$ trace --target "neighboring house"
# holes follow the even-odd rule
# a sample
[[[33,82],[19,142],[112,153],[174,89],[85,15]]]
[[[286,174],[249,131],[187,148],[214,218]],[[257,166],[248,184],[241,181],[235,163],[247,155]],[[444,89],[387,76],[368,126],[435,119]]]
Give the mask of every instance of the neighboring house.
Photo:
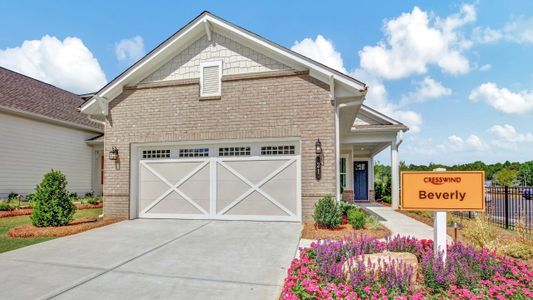
[[[100,90],[81,107],[81,111],[105,122],[104,144],[106,153],[117,149],[118,159],[113,161],[106,158],[104,189],[104,214],[109,216],[153,218],[195,218],[199,219],[297,221],[310,218],[316,201],[327,195],[340,197],[341,183],[346,190],[355,189],[355,199],[368,200],[373,193],[372,175],[372,158],[388,146],[392,146],[394,205],[398,204],[398,164],[397,151],[405,125],[362,105],[367,89],[364,83],[274,43],[209,13],[204,12]],[[322,151],[315,150],[320,142]],[[315,163],[318,156],[322,163]]]
[[[97,138],[103,134],[103,126],[90,120],[87,115],[82,114],[77,110],[84,100],[76,95],[48,84],[0,67],[0,149],[2,154],[0,158],[0,198],[5,198],[11,192],[25,195],[34,191],[37,184],[41,182],[43,175],[53,169],[62,171],[67,176],[69,192],[77,192],[80,196],[87,192],[93,191],[97,194],[102,194],[102,171],[103,139],[99,143]]]

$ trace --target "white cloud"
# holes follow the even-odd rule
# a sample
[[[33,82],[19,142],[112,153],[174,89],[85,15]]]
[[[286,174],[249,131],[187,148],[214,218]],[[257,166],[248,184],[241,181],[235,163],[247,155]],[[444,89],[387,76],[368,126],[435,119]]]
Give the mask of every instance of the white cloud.
[[[485,64],[481,66],[481,68],[480,66],[478,70],[483,72],[485,71],[489,71],[491,69],[491,65],[489,64]]]
[[[494,125],[488,130],[497,137],[505,142],[512,143],[533,142],[533,134],[528,132],[526,133],[521,133],[517,132],[513,126],[509,124],[502,125]]]
[[[101,88],[107,81],[104,73],[97,60],[90,51],[84,44],[82,40],[76,37],[67,37],[62,41],[53,36],[46,35],[38,40],[28,40],[23,42],[21,46],[13,48],[8,48],[0,51],[0,65],[4,67],[73,92],[77,93],[92,92]]]
[[[378,78],[361,69],[358,69],[351,73],[351,75],[365,82],[368,86],[368,91],[365,99],[365,104],[405,124],[410,128],[410,132],[420,132],[423,121],[422,116],[415,111],[402,109],[400,105],[389,100],[386,88],[382,81]]]
[[[461,53],[471,46],[471,42],[463,38],[459,31],[461,27],[476,20],[475,7],[466,4],[461,7],[460,13],[454,14],[442,19],[435,17],[415,6],[411,13],[404,13],[400,16],[387,22],[384,27],[385,40],[374,46],[365,46],[359,53],[361,59],[360,64],[363,69],[377,76],[388,79],[398,79],[407,77],[413,74],[425,74],[428,70],[428,66],[432,64],[440,67],[443,72],[454,74],[464,74],[470,70],[469,60]]]
[[[411,92],[407,94],[403,95],[400,101],[400,105],[405,105],[413,103],[422,103],[430,99],[433,99],[451,95],[453,91],[449,88],[444,87],[441,83],[428,76],[422,80],[415,83],[416,87],[415,91]]]
[[[310,58],[336,70],[346,73],[347,72],[343,65],[343,60],[340,53],[337,51],[335,49],[332,41],[328,40],[321,35],[317,35],[314,41],[312,38],[306,38],[301,41],[296,41],[290,49]]]
[[[533,17],[525,18],[521,17],[507,23],[501,29],[495,29],[488,27],[483,27],[485,28],[478,27],[474,29],[473,36],[474,40],[479,43],[493,43],[502,40],[523,44],[528,44],[533,43]]]
[[[489,149],[488,145],[478,136],[474,134],[472,134],[467,137],[463,138],[457,135],[448,136],[447,141],[436,145],[436,147],[441,153],[452,152],[483,152]]]
[[[138,35],[134,37],[129,39],[123,39],[117,43],[116,42],[115,48],[115,52],[116,56],[119,61],[124,61],[130,63],[134,62],[138,60],[144,56],[145,52],[143,38]]]
[[[533,113],[533,91],[527,90],[521,91],[517,93],[511,91],[506,88],[500,88],[494,83],[488,82],[482,84],[471,92],[469,96],[469,100],[476,101],[483,100],[496,109],[505,113],[512,114],[524,114]]]

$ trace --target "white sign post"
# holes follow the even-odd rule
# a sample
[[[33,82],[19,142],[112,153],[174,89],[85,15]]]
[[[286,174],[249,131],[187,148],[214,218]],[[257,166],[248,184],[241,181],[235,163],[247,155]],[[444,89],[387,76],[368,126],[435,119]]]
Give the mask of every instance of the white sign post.
[[[443,260],[446,261],[447,251],[446,247],[447,239],[447,215],[446,211],[435,211],[434,214],[434,234],[433,238],[434,242],[434,254],[436,258],[439,253],[443,255]],[[432,171],[442,172],[447,170],[444,168],[437,168]]]

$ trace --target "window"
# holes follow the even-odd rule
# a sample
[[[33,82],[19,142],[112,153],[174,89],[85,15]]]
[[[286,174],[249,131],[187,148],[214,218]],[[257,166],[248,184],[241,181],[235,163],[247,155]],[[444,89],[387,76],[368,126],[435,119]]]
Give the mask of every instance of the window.
[[[250,154],[250,149],[251,147],[247,146],[249,147],[223,147],[219,148],[219,156],[249,156]]]
[[[222,61],[217,61],[215,62],[209,62],[200,64],[200,97],[221,96],[221,87],[222,65]]]
[[[346,159],[347,158],[341,157],[340,160],[340,164],[339,168],[340,172],[340,189],[341,193],[343,192],[346,187],[347,179],[347,171],[346,166],[347,168]]]
[[[295,154],[295,146],[291,145],[286,145],[282,146],[262,146],[261,149],[261,155],[286,155]]]
[[[162,158],[170,158],[170,150],[168,149],[161,150],[157,149],[159,150],[143,150],[142,153],[142,157],[143,159]]]
[[[179,149],[179,154],[178,154],[180,158],[184,158],[203,157],[208,157],[209,155],[209,149],[207,148],[193,148],[191,149]]]

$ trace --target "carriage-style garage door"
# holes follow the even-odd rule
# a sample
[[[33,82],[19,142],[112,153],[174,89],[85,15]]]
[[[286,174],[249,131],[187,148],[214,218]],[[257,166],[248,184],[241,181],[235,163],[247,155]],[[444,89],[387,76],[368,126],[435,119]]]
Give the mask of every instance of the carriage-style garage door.
[[[277,155],[275,156],[226,157],[215,157],[175,159],[147,159],[139,161],[139,217],[150,218],[180,218],[203,219],[244,220],[300,221],[300,195],[299,191],[300,177],[300,164],[299,155]]]

